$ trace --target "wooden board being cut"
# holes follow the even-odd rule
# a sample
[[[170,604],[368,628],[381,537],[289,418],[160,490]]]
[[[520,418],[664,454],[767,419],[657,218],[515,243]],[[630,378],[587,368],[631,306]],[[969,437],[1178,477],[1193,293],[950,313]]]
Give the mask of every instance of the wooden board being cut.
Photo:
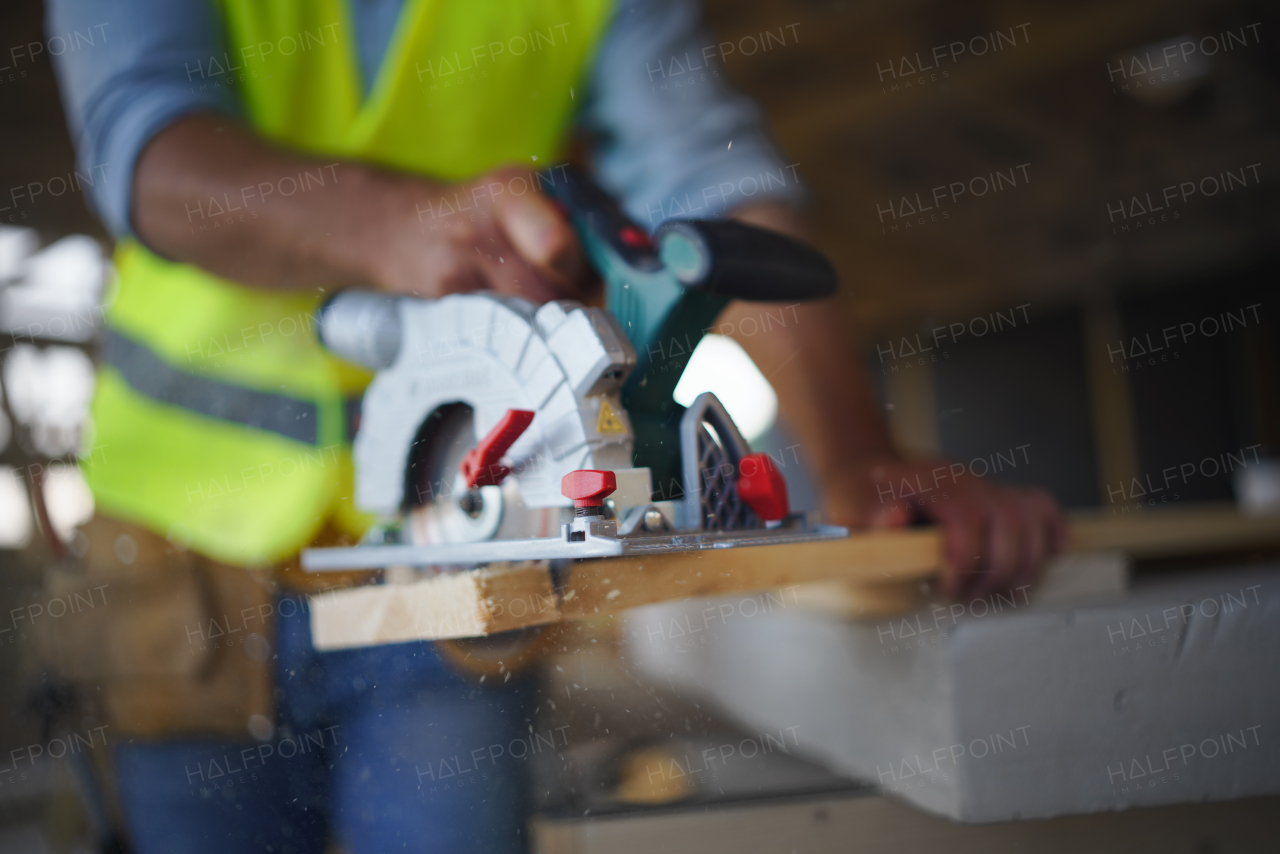
[[[1122,516],[1109,511],[1079,511],[1071,513],[1068,552],[1119,550],[1139,559],[1230,550],[1280,542],[1280,516],[1243,516],[1232,504],[1200,504],[1182,508],[1126,512]]]
[[[464,572],[446,573],[406,584],[384,584],[334,591],[312,597],[312,637],[317,649],[336,649],[416,640],[470,637],[613,612],[664,601],[755,592],[796,584],[837,581],[884,608],[901,609],[912,605],[911,588],[937,575],[942,566],[942,535],[934,528],[857,532],[842,540],[578,561],[567,569],[557,588],[546,562],[499,565]],[[1115,516],[1097,512],[1073,514],[1067,552],[1119,551],[1138,558],[1219,551],[1280,542],[1280,517],[1245,518],[1230,506],[1202,506]]]
[[[940,565],[940,538],[932,528],[854,533],[848,539],[789,544],[578,561],[569,568],[558,590],[553,586],[549,569],[544,562],[497,566],[456,573],[446,573],[407,584],[384,584],[328,592],[311,598],[313,641],[317,649],[334,649],[424,639],[469,637],[597,614],[663,601],[768,589],[836,577],[861,586],[919,580],[935,575]]]

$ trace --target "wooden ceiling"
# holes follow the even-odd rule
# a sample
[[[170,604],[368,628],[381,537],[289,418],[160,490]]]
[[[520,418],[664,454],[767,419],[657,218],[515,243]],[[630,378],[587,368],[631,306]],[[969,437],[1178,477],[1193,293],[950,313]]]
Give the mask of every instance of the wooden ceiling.
[[[730,55],[724,64],[730,78],[764,105],[778,140],[813,192],[813,223],[820,246],[837,259],[852,320],[876,332],[909,328],[928,319],[945,321],[1028,302],[1041,306],[1126,287],[1206,281],[1272,252],[1280,226],[1277,204],[1280,100],[1274,5],[1198,2],[935,2],[928,0],[841,2],[706,0],[708,22],[721,40],[732,41],[790,24],[798,39],[750,57]],[[1250,44],[1213,56],[1205,84],[1174,104],[1156,106],[1113,90],[1106,67],[1144,45],[1235,30],[1256,22],[1262,25],[1244,32]],[[1114,235],[1107,211],[1135,194],[1159,200],[1161,188],[1260,163],[1247,185],[1210,199],[1194,194],[1170,207],[1179,217]],[[888,200],[930,203],[930,189],[1016,166],[1027,163],[1026,181],[980,198],[962,195],[937,207],[950,216],[886,235]],[[944,58],[923,86],[913,74],[890,91],[889,63],[929,64],[932,48],[1021,25],[999,52]]]

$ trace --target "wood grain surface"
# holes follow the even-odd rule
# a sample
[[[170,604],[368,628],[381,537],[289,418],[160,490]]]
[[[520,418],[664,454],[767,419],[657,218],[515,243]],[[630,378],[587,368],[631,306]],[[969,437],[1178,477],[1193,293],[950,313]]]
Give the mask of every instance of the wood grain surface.
[[[317,649],[335,649],[415,640],[469,637],[620,611],[657,602],[762,591],[797,584],[839,582],[849,603],[876,614],[907,609],[914,601],[911,590],[941,572],[941,533],[934,528],[856,532],[842,540],[579,561],[556,582],[546,562],[496,565],[463,572],[445,573],[407,584],[382,584],[329,592],[312,598],[312,631]],[[1137,559],[1214,552],[1280,543],[1280,517],[1246,517],[1231,506],[1210,505],[1118,515],[1096,512],[1071,514],[1068,553],[1121,552]]]

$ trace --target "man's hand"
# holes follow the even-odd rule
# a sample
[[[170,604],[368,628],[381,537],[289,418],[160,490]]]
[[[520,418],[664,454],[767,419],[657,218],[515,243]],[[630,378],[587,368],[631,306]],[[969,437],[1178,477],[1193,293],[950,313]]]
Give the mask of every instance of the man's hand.
[[[868,379],[854,332],[838,322],[844,311],[833,300],[798,305],[783,315],[792,322],[774,325],[769,333],[758,333],[769,306],[736,302],[718,320],[745,349],[777,391],[780,408],[820,480],[828,522],[853,528],[904,526],[914,519],[928,519],[942,526],[947,547],[943,589],[951,597],[981,595],[1031,582],[1046,558],[1062,549],[1065,533],[1063,514],[1054,499],[1043,491],[1004,488],[957,470],[944,461],[905,462],[897,456]],[[734,212],[738,219],[804,239],[805,230],[795,214],[782,206],[766,204]]]
[[[944,594],[954,598],[984,595],[1034,582],[1043,561],[1064,548],[1065,521],[1058,503],[1045,491],[1001,487],[990,483],[941,460],[907,462],[889,457],[853,465],[825,482],[827,517],[831,523],[857,528],[903,526],[916,519],[932,520],[941,526],[945,539]]]
[[[579,243],[571,225],[549,199],[538,191],[532,171],[508,166],[466,184],[452,186],[402,178],[387,191],[391,208],[381,216],[382,229],[371,229],[366,239],[372,248],[371,281],[383,290],[431,297],[486,288],[541,303],[552,299],[582,296],[589,277]]]
[[[427,298],[484,288],[536,301],[589,296],[592,282],[572,227],[552,203],[537,190],[531,171],[513,167],[500,169],[466,184],[448,185],[336,158],[320,159],[275,147],[226,116],[202,114],[183,118],[157,134],[140,156],[134,175],[132,214],[135,232],[148,247],[171,259],[194,264],[219,276],[267,289],[308,290],[360,285]]]

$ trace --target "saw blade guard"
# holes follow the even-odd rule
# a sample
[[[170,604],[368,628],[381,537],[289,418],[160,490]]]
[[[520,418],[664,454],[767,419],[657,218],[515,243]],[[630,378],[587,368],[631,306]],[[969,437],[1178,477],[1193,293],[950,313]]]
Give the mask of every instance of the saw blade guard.
[[[448,440],[461,436],[463,454],[513,410],[533,411],[534,417],[505,453],[512,472],[501,485],[480,488],[502,490],[510,481],[523,505],[535,509],[571,507],[560,491],[560,480],[572,470],[632,468],[633,430],[620,398],[621,387],[635,364],[635,351],[611,314],[570,301],[551,302],[537,308],[523,299],[476,292],[431,300],[403,298],[393,301],[401,340],[393,363],[381,366],[365,395],[355,449],[357,506],[385,517],[423,504],[435,497],[414,494],[408,474],[422,443],[434,441],[431,426],[450,429]],[[322,327],[322,339],[347,342],[347,352],[370,353],[374,348],[358,340],[361,329],[371,332],[387,324],[370,322],[368,301],[338,299],[327,308]],[[465,407],[471,422],[461,427],[461,408]]]

